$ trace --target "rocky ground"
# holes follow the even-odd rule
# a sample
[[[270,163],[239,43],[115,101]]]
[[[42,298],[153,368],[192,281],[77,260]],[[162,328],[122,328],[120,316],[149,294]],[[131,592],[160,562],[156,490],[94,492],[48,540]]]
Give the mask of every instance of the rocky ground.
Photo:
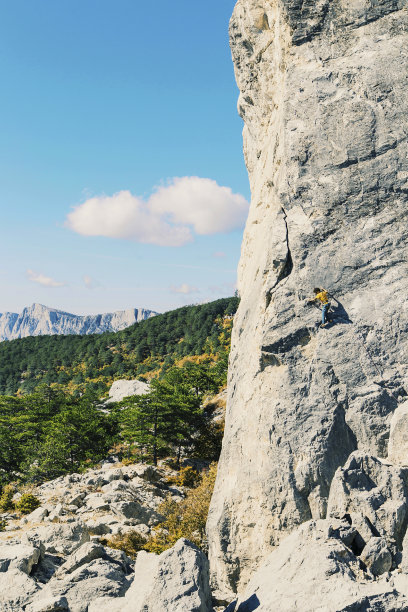
[[[71,474],[43,484],[32,492],[41,500],[41,506],[26,517],[11,513],[3,513],[0,518],[7,521],[6,530],[0,534],[0,611],[53,612],[61,611],[78,612],[125,610],[211,610],[211,598],[208,579],[208,562],[204,554],[186,540],[180,540],[175,547],[159,556],[144,552],[139,554],[136,563],[123,552],[102,544],[113,536],[135,530],[146,536],[163,518],[156,509],[168,494],[177,501],[184,498],[183,488],[169,485],[167,479],[175,473],[168,468],[157,468],[141,464],[124,466],[116,462],[105,462],[100,469],[92,469],[83,474]]]

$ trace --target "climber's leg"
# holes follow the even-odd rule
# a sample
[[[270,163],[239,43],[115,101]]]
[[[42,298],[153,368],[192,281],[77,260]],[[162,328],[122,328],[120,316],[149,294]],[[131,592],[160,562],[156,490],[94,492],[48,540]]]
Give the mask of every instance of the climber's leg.
[[[322,308],[322,325],[325,325],[326,323],[326,318],[327,312],[329,308],[329,304],[324,304]]]

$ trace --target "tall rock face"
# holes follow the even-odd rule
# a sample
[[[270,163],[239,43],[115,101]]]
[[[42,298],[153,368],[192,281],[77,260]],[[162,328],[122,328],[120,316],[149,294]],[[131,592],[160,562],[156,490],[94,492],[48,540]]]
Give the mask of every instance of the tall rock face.
[[[238,0],[230,25],[231,45],[240,92],[238,107],[244,122],[244,151],[251,184],[252,202],[244,237],[239,273],[240,304],[233,331],[225,437],[208,524],[213,583],[224,591],[235,591],[247,583],[251,574],[282,539],[304,521],[325,519],[333,476],[354,450],[387,459],[391,420],[400,400],[408,393],[408,95],[408,13],[406,0]],[[334,322],[320,330],[320,312],[307,302],[316,287],[328,288],[332,296]]]

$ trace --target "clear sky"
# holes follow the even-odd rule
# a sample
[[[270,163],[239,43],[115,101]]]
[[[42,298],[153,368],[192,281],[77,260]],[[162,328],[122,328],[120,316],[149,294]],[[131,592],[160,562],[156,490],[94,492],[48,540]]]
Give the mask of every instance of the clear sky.
[[[242,123],[236,112],[237,90],[228,42],[228,23],[235,0],[156,0],[152,2],[131,0],[0,0],[0,71],[3,85],[0,100],[0,258],[0,312],[21,310],[24,306],[37,302],[79,314],[104,312],[140,306],[160,311],[233,294],[249,190],[242,152]]]

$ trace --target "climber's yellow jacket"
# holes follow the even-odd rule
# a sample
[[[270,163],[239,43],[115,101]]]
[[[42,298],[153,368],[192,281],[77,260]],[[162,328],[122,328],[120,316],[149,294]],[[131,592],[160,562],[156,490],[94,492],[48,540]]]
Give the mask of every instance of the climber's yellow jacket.
[[[329,302],[328,297],[328,292],[325,290],[324,290],[317,294],[316,293],[315,299],[316,299],[320,300],[323,305],[328,303]]]

